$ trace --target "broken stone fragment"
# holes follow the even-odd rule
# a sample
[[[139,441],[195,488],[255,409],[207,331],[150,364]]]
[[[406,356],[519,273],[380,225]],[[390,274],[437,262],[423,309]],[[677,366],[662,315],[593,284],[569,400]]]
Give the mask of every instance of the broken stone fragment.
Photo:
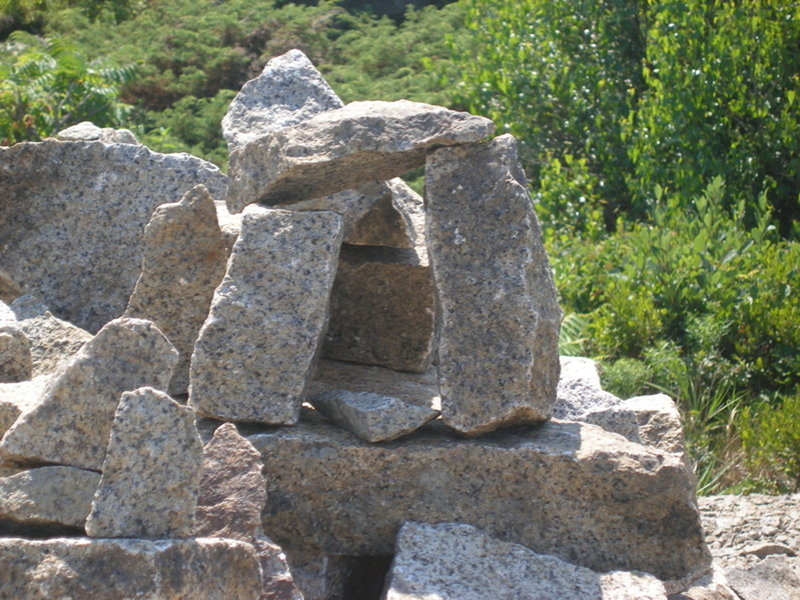
[[[530,600],[576,599],[585,600],[666,600],[666,593],[662,583],[650,574],[619,571],[600,573],[570,563],[553,556],[538,554],[523,546],[498,540],[469,525],[457,523],[432,524],[408,522],[401,528],[397,538],[394,560],[387,581],[383,600],[424,600],[434,597],[441,600],[483,600],[487,598],[516,598]]]
[[[0,438],[9,430],[22,413],[31,410],[40,399],[51,379],[49,375],[35,377],[30,380],[14,383],[0,383]]]
[[[0,568],[3,584],[0,588],[0,600],[34,600],[72,598],[76,600],[128,600],[134,598],[157,600],[175,600],[182,598],[196,600],[255,600],[259,599],[260,581],[259,567],[252,546],[243,542],[224,539],[154,540],[130,540],[67,538],[36,540],[16,538],[0,538]]]
[[[678,407],[670,397],[664,394],[649,395],[633,397],[621,403],[621,408],[634,414],[637,420],[640,442],[666,451],[675,453],[681,456],[685,456],[685,451],[683,423]]]
[[[98,141],[110,144],[140,144],[133,132],[128,129],[115,129],[110,127],[102,128],[89,121],[85,121],[66,128],[58,132],[54,137],[61,141]]]
[[[240,435],[232,423],[225,423],[216,429],[212,438],[203,448],[203,461],[193,535],[205,537],[221,537],[241,540],[254,545],[262,570],[262,589],[261,600],[302,600],[302,595],[296,590],[283,550],[264,535],[261,523],[261,512],[266,500],[266,490],[260,453],[245,439]]]
[[[345,390],[336,390],[313,396],[309,399],[315,409],[331,421],[355,434],[360,438],[371,443],[393,440],[412,432],[438,416],[439,412],[433,409],[408,404],[394,397],[366,392],[353,392]]]
[[[331,554],[355,556],[391,554],[397,532],[404,521],[467,522],[496,537],[596,570],[641,570],[672,581],[670,593],[708,570],[711,559],[703,538],[692,479],[677,456],[633,443],[598,427],[582,423],[553,421],[532,427],[519,427],[470,439],[435,429],[434,423],[408,437],[378,445],[370,444],[320,419],[247,437],[264,456],[268,495],[263,520],[265,530],[282,546]]]
[[[233,249],[225,277],[215,292],[210,312],[196,342],[191,365],[190,404],[201,414],[218,419],[276,424],[292,424],[297,421],[307,380],[312,372],[327,320],[330,290],[334,279],[342,236],[342,220],[332,212],[292,212],[253,206],[245,213],[239,237]]]
[[[9,307],[4,302],[0,301],[0,383],[14,383],[30,379],[32,374],[32,364],[30,342],[17,321],[16,317]]]
[[[340,109],[327,111],[298,124],[273,131],[254,140],[231,153],[229,172],[230,176],[227,203],[231,212],[240,212],[248,203],[278,204],[312,199],[356,187],[372,181],[388,180],[424,163],[426,154],[437,147],[478,141],[494,131],[493,123],[485,118],[430,105],[402,100],[394,102],[354,102]]]
[[[29,339],[31,346],[32,372],[33,377],[55,373],[63,363],[72,358],[93,336],[86,331],[54,316],[43,303],[31,295],[24,295],[13,301],[10,307],[15,314],[22,330]]]
[[[0,455],[23,464],[56,463],[94,470],[101,470],[116,409],[122,392],[147,386],[165,390],[177,360],[177,352],[155,325],[146,320],[122,318],[110,322],[68,362],[58,374],[51,379],[32,408],[23,414],[7,432],[0,443]]]
[[[93,333],[123,312],[139,275],[144,248],[141,242],[144,229],[154,209],[165,202],[177,202],[186,191],[200,183],[206,185],[212,195],[221,198],[225,195],[226,177],[212,164],[186,154],[159,154],[141,145],[46,141],[0,148],[0,205],[4,205],[4,217],[0,225],[0,264],[6,277],[19,285],[22,293],[35,294],[57,316]]]
[[[444,422],[463,434],[476,435],[508,424],[545,421],[552,415],[559,375],[558,338],[561,313],[538,222],[517,157],[516,141],[506,134],[487,143],[440,149],[429,155],[426,168],[426,208],[427,242],[438,301],[440,328],[438,354],[438,370]]]
[[[424,216],[423,199],[400,178],[394,178],[382,184],[381,195],[368,211],[354,224],[345,239],[346,243],[356,245],[383,246],[397,248],[416,248],[422,255],[421,260],[427,263],[424,236]]]
[[[101,476],[96,472],[61,466],[51,466],[24,471],[8,477],[0,478],[0,533],[7,529],[15,529],[19,531],[21,527],[29,527],[37,532],[47,528],[78,528],[83,529],[86,518],[90,510],[92,500]]]
[[[424,258],[414,250],[351,246],[343,248],[339,258],[339,266],[331,294],[329,323],[322,350],[322,356],[331,359],[378,365],[401,371],[425,372],[430,366],[435,323],[433,282],[430,268]]]
[[[214,202],[204,185],[200,184],[187,192],[179,202],[163,204],[155,210],[144,232],[144,255],[141,274],[125,311],[125,317],[148,319],[155,323],[175,347],[179,354],[179,360],[168,389],[171,394],[185,394],[188,388],[190,359],[199,331],[207,316],[215,289],[224,276],[228,255],[228,250],[217,220]]]
[[[202,443],[196,429],[194,411],[177,403],[165,393],[146,387],[122,394],[114,419],[100,482],[92,503],[92,508],[86,522],[86,533],[93,537],[174,538],[190,536],[196,506],[202,459]]]

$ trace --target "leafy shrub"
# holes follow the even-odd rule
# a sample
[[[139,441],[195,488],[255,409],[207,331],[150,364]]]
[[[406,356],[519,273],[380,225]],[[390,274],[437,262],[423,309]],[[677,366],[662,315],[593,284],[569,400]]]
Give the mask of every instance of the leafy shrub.
[[[621,398],[630,398],[645,393],[652,378],[652,372],[643,361],[631,358],[622,358],[612,362],[602,362],[600,371],[603,388]]]

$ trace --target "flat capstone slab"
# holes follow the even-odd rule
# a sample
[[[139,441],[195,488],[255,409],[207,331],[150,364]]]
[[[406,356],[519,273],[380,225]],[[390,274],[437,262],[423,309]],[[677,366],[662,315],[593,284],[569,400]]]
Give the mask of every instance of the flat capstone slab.
[[[692,479],[677,456],[635,444],[593,425],[558,421],[495,432],[476,438],[464,438],[432,423],[400,440],[374,445],[326,422],[302,421],[297,425],[247,436],[264,458],[268,500],[262,515],[264,528],[280,545],[338,555],[391,555],[398,530],[405,521],[469,523],[493,536],[596,570],[643,570],[666,580],[697,576],[708,569],[711,559],[704,542]]]

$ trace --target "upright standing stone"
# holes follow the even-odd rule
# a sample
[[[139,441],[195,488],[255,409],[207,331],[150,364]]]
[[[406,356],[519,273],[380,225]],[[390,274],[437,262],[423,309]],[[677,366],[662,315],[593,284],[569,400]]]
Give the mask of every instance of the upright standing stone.
[[[137,319],[121,318],[109,323],[80,351],[46,387],[39,402],[29,411],[22,414],[0,442],[0,453],[13,460],[25,463],[50,463],[70,465],[86,469],[101,470],[116,409],[122,392],[145,386],[165,389],[171,377],[178,354],[166,338],[151,322]]]
[[[600,573],[570,563],[553,556],[538,554],[523,546],[498,540],[469,525],[457,523],[430,524],[407,522],[399,532],[394,560],[389,574],[383,600],[483,600],[487,598],[499,598],[537,600],[667,600],[664,585],[651,574],[620,571]]]
[[[225,277],[215,292],[210,313],[201,331],[192,357],[190,403],[201,414],[226,420],[284,424],[293,424],[297,421],[307,379],[312,372],[327,320],[329,296],[335,274],[342,235],[342,220],[337,214],[326,212],[291,212],[254,206],[248,209],[243,220],[240,236],[233,249]]]
[[[17,318],[21,329],[29,339],[31,347],[32,377],[55,373],[63,363],[71,359],[86,343],[92,339],[92,335],[83,329],[54,316],[45,305],[32,295],[24,295],[13,301],[10,306]]]
[[[144,237],[145,248],[141,274],[125,312],[125,316],[148,319],[155,323],[179,351],[179,360],[169,387],[169,393],[182,395],[188,389],[190,357],[200,329],[207,316],[215,289],[224,276],[228,253],[222,233],[218,224],[214,202],[204,185],[200,184],[191,190],[177,203],[164,204],[157,208],[145,230]]]
[[[141,388],[134,391],[123,393],[116,412],[99,485],[92,502],[92,509],[86,521],[87,535],[95,537],[170,538],[189,536],[195,512],[202,460],[202,444],[195,425],[194,413],[190,408],[180,405],[165,394],[151,388]]]
[[[0,301],[0,383],[14,383],[30,379],[32,375],[32,364],[30,342],[20,326],[13,312],[4,302]]]
[[[21,143],[8,148],[0,147],[0,204],[3,208],[3,218],[0,222],[0,264],[6,278],[20,285],[21,293],[39,296],[55,315],[94,334],[109,321],[122,314],[139,275],[143,253],[142,234],[154,209],[165,202],[177,202],[185,192],[199,183],[204,183],[213,196],[225,197],[226,178],[215,165],[186,154],[159,154],[141,145],[95,142],[45,142]]]
[[[561,313],[538,222],[517,157],[515,138],[507,134],[487,143],[437,150],[428,159],[426,170],[426,198],[427,241],[440,313],[439,378],[444,422],[462,433],[473,435],[514,423],[543,421],[551,417],[559,376],[558,335]]]
[[[327,111],[296,125],[279,129],[257,138],[231,154],[227,203],[232,212],[240,212],[248,203],[259,202],[271,205],[302,201],[350,189],[370,182],[394,178],[424,163],[427,153],[438,147],[479,141],[494,130],[494,124],[486,118],[431,105],[402,100],[394,102],[354,102],[340,109]]]
[[[262,589],[261,600],[303,600],[296,588],[283,551],[264,534],[261,522],[261,512],[266,501],[265,480],[261,472],[263,465],[260,454],[247,440],[240,435],[232,423],[225,423],[218,428],[203,450],[203,462],[195,521],[192,534],[199,537],[220,537],[241,540],[252,544],[256,550],[262,570]]]

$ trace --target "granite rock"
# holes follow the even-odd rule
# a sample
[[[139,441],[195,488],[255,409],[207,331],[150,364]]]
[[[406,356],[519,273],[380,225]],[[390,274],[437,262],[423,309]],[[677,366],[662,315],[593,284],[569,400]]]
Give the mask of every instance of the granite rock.
[[[708,570],[711,559],[703,540],[692,481],[676,456],[636,444],[593,425],[559,421],[487,434],[478,438],[465,438],[431,424],[400,440],[374,445],[326,422],[301,421],[299,425],[247,436],[265,459],[268,497],[263,516],[264,528],[280,545],[338,555],[390,555],[397,531],[405,520],[434,522],[455,521],[472,524],[490,535],[596,570],[643,570],[670,581],[670,593]]]
[[[294,580],[301,591],[305,600],[346,600],[345,589],[353,561],[352,557],[325,555],[317,552],[289,549],[287,553],[287,558]]]
[[[21,287],[21,292],[37,295],[55,315],[93,333],[97,332],[104,324],[122,314],[139,275],[143,253],[142,234],[154,208],[166,202],[175,202],[194,185],[204,183],[213,196],[225,197],[226,178],[216,166],[186,154],[159,154],[141,145],[80,142],[45,141],[36,143],[21,143],[8,148],[0,148],[0,203],[4,208],[4,217],[0,225],[0,262],[7,277]]]
[[[388,180],[424,163],[426,154],[437,147],[477,141],[492,133],[494,126],[488,119],[435,106],[401,100],[394,102],[355,102],[339,109],[327,111],[298,124],[273,131],[254,140],[231,154],[229,170],[228,208],[237,213],[249,203],[279,204],[311,199],[350,189],[372,181]]]
[[[649,395],[634,397],[621,402],[620,409],[634,413],[638,427],[638,433],[641,443],[655,447],[685,457],[685,449],[683,427],[683,422],[677,406],[671,398],[664,394]]]
[[[122,392],[145,386],[165,389],[171,377],[178,354],[165,337],[150,321],[122,318],[110,322],[54,377],[49,382],[34,406],[23,414],[7,432],[0,443],[0,454],[18,462],[32,464],[50,463],[70,465],[85,469],[100,470],[104,459],[115,412]]]
[[[423,259],[427,262],[424,238],[424,216],[423,199],[400,178],[395,178],[381,184],[381,194],[370,208],[351,228],[344,242],[355,245],[374,245],[398,248],[415,248],[425,254]]]
[[[203,461],[193,535],[207,537],[222,537],[241,540],[252,544],[256,550],[262,570],[262,589],[261,600],[302,600],[302,596],[295,587],[283,550],[265,536],[261,524],[261,512],[266,500],[265,480],[261,472],[262,466],[261,456],[249,442],[240,435],[232,423],[225,423],[216,429],[212,438],[203,448]]]
[[[427,242],[437,297],[439,325],[438,369],[443,421],[463,434],[474,435],[515,423],[543,421],[552,415],[559,375],[558,338],[561,313],[538,222],[517,157],[515,138],[506,134],[487,143],[440,149],[429,155],[426,167],[426,206]]]
[[[342,389],[358,392],[365,392],[388,395],[399,399],[408,404],[439,410],[440,404],[435,372],[431,370],[422,374],[396,371],[382,367],[327,360],[320,360],[307,391],[309,397],[326,392]]]
[[[349,246],[342,249],[330,301],[330,320],[321,353],[324,358],[385,366],[394,370],[424,372],[430,367],[435,323],[433,282],[429,265],[415,250]]]
[[[110,144],[140,144],[133,132],[128,129],[116,129],[108,127],[102,128],[89,121],[85,121],[66,128],[60,131],[56,134],[55,138],[61,141],[98,141]]]
[[[93,337],[87,331],[54,316],[45,305],[33,296],[26,294],[13,301],[10,307],[17,317],[20,327],[30,341],[33,377],[55,373],[64,362],[72,358]]]
[[[0,538],[0,571],[3,575],[3,583],[0,587],[0,600],[47,600],[72,598],[76,600],[128,600],[133,598],[152,600],[257,600],[259,593],[260,578],[258,564],[252,546],[240,541],[220,539],[162,540],[155,541],[72,538],[37,540],[14,538]]]
[[[51,376],[46,375],[36,377],[30,380],[14,383],[0,383],[0,438],[9,430],[23,412],[31,410],[41,397],[43,392],[51,380]]]
[[[0,534],[4,529],[4,524],[25,525],[32,527],[46,527],[59,526],[83,529],[84,523],[91,507],[92,498],[98,486],[100,475],[96,472],[61,466],[52,466],[23,471],[9,477],[0,478]]]
[[[702,577],[692,582],[686,590],[669,596],[667,600],[742,600],[730,587],[724,572],[716,562],[713,562],[711,571]]]
[[[185,394],[188,388],[190,360],[199,331],[207,317],[214,291],[224,276],[228,257],[228,250],[218,224],[214,202],[204,185],[193,187],[178,203],[161,204],[154,212],[144,232],[144,256],[141,274],[127,306],[124,316],[152,320],[175,347],[179,354],[179,360],[168,389],[171,394]]]
[[[210,312],[196,343],[191,365],[190,404],[202,415],[233,421],[251,421],[276,424],[291,424],[297,421],[307,379],[312,372],[327,320],[330,290],[333,283],[342,236],[341,217],[331,212],[291,212],[254,206],[248,208],[243,220],[241,232],[233,250],[225,277],[215,292]]]
[[[729,584],[736,592],[740,600],[800,600],[800,557],[790,557],[783,555],[770,555],[755,563],[745,566],[726,569],[726,576]]]
[[[30,342],[17,321],[16,317],[10,308],[4,302],[0,301],[0,383],[14,383],[30,379],[32,374],[32,364]]]
[[[114,419],[105,459],[102,466],[102,476],[86,524],[87,535],[94,537],[168,538],[190,536],[197,501],[203,446],[196,429],[194,411],[177,403],[164,393],[147,387],[122,394]]]
[[[553,556],[538,554],[523,546],[498,540],[469,525],[454,523],[431,524],[406,522],[398,534],[394,559],[387,582],[383,600],[424,600],[434,597],[438,600],[482,600],[486,598],[516,598],[528,600],[561,600],[567,598],[585,600],[667,600],[663,584],[652,575],[620,571],[601,573],[571,564]]]
[[[269,132],[300,123],[322,112],[343,107],[343,103],[302,51],[295,49],[269,60],[259,76],[245,83],[231,103],[222,121],[222,130],[230,152],[243,147],[248,143]]]
[[[439,412],[433,409],[406,403],[395,397],[366,392],[354,392],[346,390],[335,390],[312,396],[309,400],[316,410],[332,422],[350,431],[365,441],[372,442],[390,441],[411,433],[438,416]]]

